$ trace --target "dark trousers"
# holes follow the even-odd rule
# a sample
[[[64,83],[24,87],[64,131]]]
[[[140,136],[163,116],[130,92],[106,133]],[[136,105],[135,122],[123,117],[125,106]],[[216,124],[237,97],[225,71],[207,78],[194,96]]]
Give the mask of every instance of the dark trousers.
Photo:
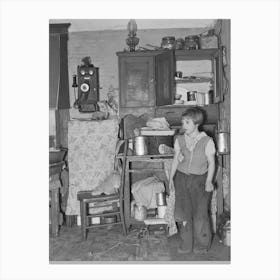
[[[208,212],[211,192],[205,192],[205,185],[207,174],[201,175],[194,175],[192,174],[188,175],[177,170],[174,177],[175,193],[175,220],[179,222],[188,221],[185,227],[181,225],[179,229],[180,234],[183,241],[183,245],[184,249],[192,250],[193,248],[198,249],[209,249],[211,241],[211,232],[209,220],[209,214]]]

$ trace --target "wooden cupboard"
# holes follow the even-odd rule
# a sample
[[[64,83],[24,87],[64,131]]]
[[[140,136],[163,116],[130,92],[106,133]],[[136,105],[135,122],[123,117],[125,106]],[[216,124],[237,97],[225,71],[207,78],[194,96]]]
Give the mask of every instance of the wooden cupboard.
[[[161,51],[152,51],[130,52],[118,52],[117,54],[119,61],[119,80],[120,96],[119,100],[120,104],[120,113],[129,112],[129,109],[146,107],[147,110],[155,108],[157,106],[167,105],[173,103],[173,94],[172,94],[174,71],[174,51],[163,50]]]
[[[174,83],[175,87],[178,85],[192,85],[193,89],[195,89],[195,85],[202,84],[212,84],[213,96],[213,103],[218,103],[223,101],[222,72],[222,54],[221,50],[217,48],[218,49],[209,49],[187,50],[175,50],[175,71],[181,71],[183,77],[179,79],[175,79]],[[204,72],[197,73],[199,70]],[[181,66],[185,70],[180,69]],[[186,71],[184,74],[184,70]]]
[[[222,53],[220,49],[202,49],[198,50],[161,50],[151,51],[117,52],[119,69],[119,91],[120,118],[128,114],[132,114],[139,116],[144,113],[148,113],[151,117],[158,116],[156,117],[167,116],[174,119],[172,112],[180,112],[188,107],[188,104],[182,105],[174,104],[177,87],[179,85],[187,92],[188,88],[199,91],[198,85],[205,85],[205,91],[212,90],[213,92],[212,104],[206,105],[202,107],[206,113],[207,118],[207,122],[214,123],[218,122],[218,103],[223,101],[222,70]],[[175,76],[176,71],[183,71],[183,76],[178,80]],[[207,74],[205,78],[202,71],[199,76],[196,72],[199,69]],[[186,73],[181,69],[182,65],[187,69]],[[211,88],[206,87],[211,84]],[[206,69],[203,68],[205,63]]]

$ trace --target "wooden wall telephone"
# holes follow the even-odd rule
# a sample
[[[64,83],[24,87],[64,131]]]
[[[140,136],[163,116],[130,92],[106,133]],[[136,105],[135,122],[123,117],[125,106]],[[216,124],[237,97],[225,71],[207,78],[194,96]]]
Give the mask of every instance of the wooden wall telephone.
[[[82,59],[83,64],[78,66],[77,67],[77,75],[73,75],[73,82],[72,86],[74,89],[75,98],[74,107],[80,111],[78,112],[85,113],[94,112],[98,110],[97,102],[99,101],[99,68],[95,67],[91,62],[90,57],[86,57]],[[78,88],[78,97],[76,98],[75,88],[79,87]],[[78,84],[77,81],[77,76],[78,78]]]

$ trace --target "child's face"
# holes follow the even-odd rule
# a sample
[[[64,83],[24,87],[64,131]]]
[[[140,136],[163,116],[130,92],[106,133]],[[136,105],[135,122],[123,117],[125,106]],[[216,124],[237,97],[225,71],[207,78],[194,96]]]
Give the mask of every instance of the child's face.
[[[198,124],[194,124],[193,120],[192,119],[188,117],[184,117],[182,120],[182,127],[184,131],[187,135],[191,135],[192,133],[198,129]]]

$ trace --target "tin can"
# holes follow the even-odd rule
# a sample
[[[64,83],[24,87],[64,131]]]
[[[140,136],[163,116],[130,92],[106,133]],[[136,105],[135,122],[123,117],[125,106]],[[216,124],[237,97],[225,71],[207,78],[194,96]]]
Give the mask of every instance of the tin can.
[[[134,151],[135,155],[145,155],[147,154],[146,137],[142,136],[138,136],[134,138]]]
[[[161,192],[162,193],[156,193],[156,200],[157,206],[165,206],[167,205],[166,201],[166,197],[165,193]]]
[[[209,91],[205,93],[205,105],[213,104],[213,92],[214,91],[210,90]]]
[[[197,91],[191,91],[187,92],[187,100],[190,101],[195,101],[196,99],[196,97]]]
[[[227,246],[230,246],[230,242],[231,234],[230,236],[231,224],[229,219],[224,226],[223,229],[223,244]]]
[[[228,154],[229,152],[229,133],[225,132],[219,132],[218,135],[218,153],[221,154]]]
[[[231,246],[230,241],[231,237],[231,233],[230,228],[224,228],[223,231],[223,244],[227,246]]]
[[[196,95],[196,99],[198,107],[199,106],[204,106],[205,104],[205,94],[201,92],[197,92]]]

